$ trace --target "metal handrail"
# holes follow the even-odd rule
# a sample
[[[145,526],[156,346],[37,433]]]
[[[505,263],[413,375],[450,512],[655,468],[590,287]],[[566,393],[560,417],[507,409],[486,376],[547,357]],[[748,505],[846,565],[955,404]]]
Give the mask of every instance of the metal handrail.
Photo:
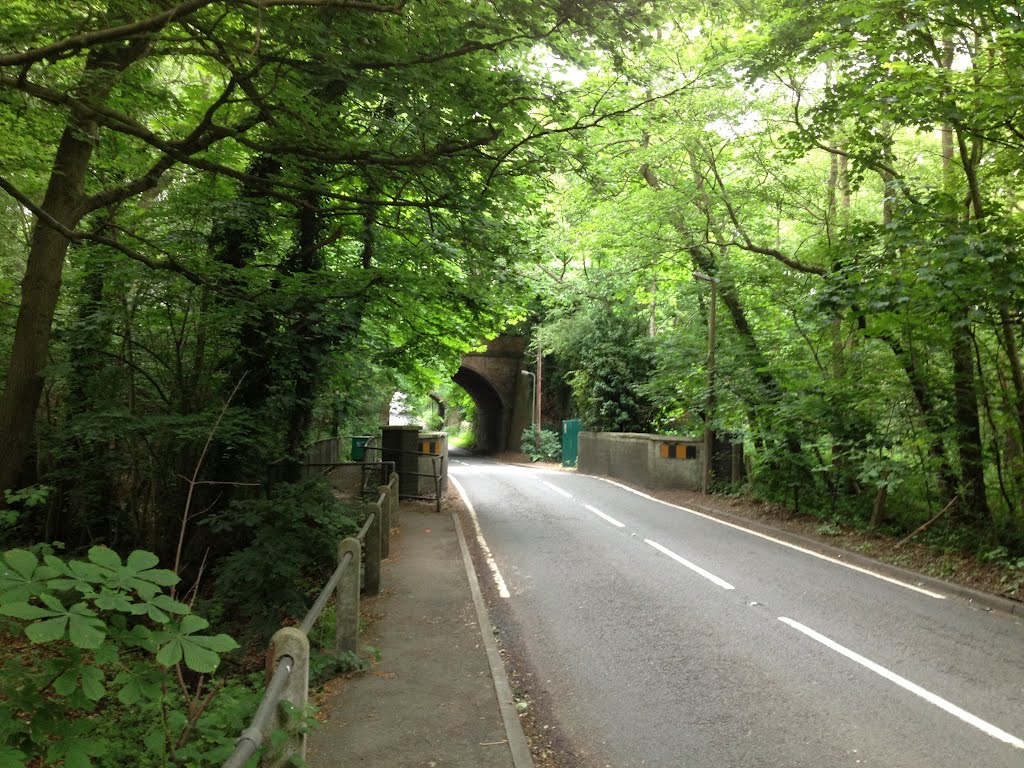
[[[275,706],[279,703],[281,694],[287,683],[294,665],[294,660],[289,656],[282,656],[267,687],[265,694],[248,728],[243,731],[236,743],[235,749],[222,768],[242,768],[262,744],[264,738],[262,729],[273,715]]]
[[[346,566],[353,558],[352,552],[346,552],[339,563],[331,577],[299,626],[300,630],[305,634],[309,634],[330,598],[340,579]],[[371,513],[356,537],[360,542],[364,541],[367,533],[376,518],[376,513]],[[383,493],[377,502],[380,504],[380,498],[384,498]]]
[[[294,660],[291,656],[285,655],[280,658],[262,699],[249,725],[242,733],[236,742],[235,749],[221,768],[243,768],[248,760],[254,755],[264,741],[263,729],[274,714],[274,710],[288,681],[294,666]],[[299,630],[307,636],[322,613],[333,592],[345,571],[354,558],[351,552],[346,552],[318,597],[299,626]],[[355,538],[363,542],[376,517],[376,513],[370,513],[367,519]],[[380,504],[385,495],[381,494],[376,503]]]
[[[345,569],[353,557],[351,552],[346,552],[343,556],[337,567],[316,601],[298,627],[305,635],[309,634],[330,598]],[[363,536],[359,536],[360,542]]]

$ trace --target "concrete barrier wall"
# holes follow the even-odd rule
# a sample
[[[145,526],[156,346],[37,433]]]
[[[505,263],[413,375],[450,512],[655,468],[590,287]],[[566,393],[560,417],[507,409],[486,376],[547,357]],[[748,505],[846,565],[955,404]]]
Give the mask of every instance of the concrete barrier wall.
[[[630,433],[608,433],[580,432],[578,470],[582,473],[618,478],[653,489],[680,488],[692,490],[700,490],[703,467],[703,440],[699,439]]]
[[[418,470],[420,474],[418,482],[419,496],[433,497],[435,493],[434,475],[436,470],[440,478],[440,495],[444,494],[447,487],[448,457],[448,435],[444,432],[420,432],[418,436],[419,446]]]

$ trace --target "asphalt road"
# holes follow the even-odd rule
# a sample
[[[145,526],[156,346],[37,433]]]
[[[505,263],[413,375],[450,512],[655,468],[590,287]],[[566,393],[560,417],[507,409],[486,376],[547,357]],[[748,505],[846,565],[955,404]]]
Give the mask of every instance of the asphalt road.
[[[450,473],[465,490],[494,564],[480,567],[490,586],[492,619],[543,697],[553,723],[582,768],[655,766],[696,768],[877,766],[881,768],[1024,768],[1024,622],[915,585],[888,580],[654,500],[599,478],[459,457],[451,461]]]

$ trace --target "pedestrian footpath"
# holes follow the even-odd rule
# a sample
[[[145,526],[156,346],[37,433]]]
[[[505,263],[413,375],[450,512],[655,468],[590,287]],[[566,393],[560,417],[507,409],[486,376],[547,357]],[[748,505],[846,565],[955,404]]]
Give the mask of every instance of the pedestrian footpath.
[[[529,750],[511,699],[511,695],[459,524],[451,515],[408,508],[402,511],[400,532],[392,538],[390,556],[382,566],[382,595],[373,602],[374,620],[359,642],[380,649],[381,659],[373,669],[344,681],[321,706],[323,725],[309,737],[307,761],[314,768],[369,766],[376,768],[532,768]]]

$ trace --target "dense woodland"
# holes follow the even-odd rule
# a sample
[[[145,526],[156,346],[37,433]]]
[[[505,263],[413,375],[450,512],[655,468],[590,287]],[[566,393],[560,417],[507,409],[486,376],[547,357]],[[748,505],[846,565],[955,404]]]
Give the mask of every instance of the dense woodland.
[[[700,434],[705,421],[745,442],[751,474],[741,491],[780,500],[798,487],[804,507],[837,521],[907,532],[944,511],[935,530],[948,542],[1024,570],[1024,274],[1018,176],[1024,166],[1024,24],[1018,7],[987,2],[787,0],[706,4],[554,0],[180,0],[3,0],[0,23],[0,489],[6,489],[0,527],[8,555],[0,599],[7,615],[35,623],[33,642],[69,639],[75,675],[56,687],[76,709],[98,706],[105,680],[136,713],[148,694],[113,685],[112,660],[82,660],[103,643],[88,627],[118,635],[110,603],[78,609],[30,604],[49,587],[72,589],[62,557],[89,556],[76,581],[85,605],[116,559],[137,549],[129,591],[158,626],[193,608],[156,588],[196,589],[211,617],[262,629],[302,603],[301,579],[331,558],[326,536],[353,523],[316,484],[276,482],[273,500],[264,498],[269,466],[293,481],[305,446],[317,438],[373,431],[394,390],[429,393],[453,373],[462,354],[509,327],[528,334],[545,356],[545,391],[561,417],[579,416],[589,429]],[[201,764],[221,742],[195,735],[235,723],[180,674],[178,699],[189,715],[146,743],[154,764]],[[46,753],[46,761],[86,766],[97,742],[28,726],[17,713],[53,706],[45,696],[0,707],[5,758]],[[232,644],[221,634],[190,642],[191,631],[130,641],[168,665],[208,673]],[[715,280],[717,336],[713,409],[706,408],[710,284],[694,274]],[[247,615],[236,595],[254,589],[279,601],[268,616]]]
[[[1022,323],[1021,209],[1016,186],[1024,140],[1018,77],[1024,27],[1016,9],[987,3],[840,3],[747,6],[734,17],[688,16],[660,29],[637,65],[643,76],[635,94],[669,93],[582,140],[574,172],[560,175],[550,207],[554,225],[543,233],[548,252],[540,268],[549,279],[543,340],[560,359],[584,422],[603,429],[700,431],[705,408],[709,284],[693,280],[694,273],[717,279],[718,329],[714,426],[744,437],[754,464],[753,484],[760,494],[781,498],[793,486],[813,495],[817,512],[847,521],[910,530],[946,509],[945,531],[997,557],[1023,552],[1024,386],[1020,358]]]

